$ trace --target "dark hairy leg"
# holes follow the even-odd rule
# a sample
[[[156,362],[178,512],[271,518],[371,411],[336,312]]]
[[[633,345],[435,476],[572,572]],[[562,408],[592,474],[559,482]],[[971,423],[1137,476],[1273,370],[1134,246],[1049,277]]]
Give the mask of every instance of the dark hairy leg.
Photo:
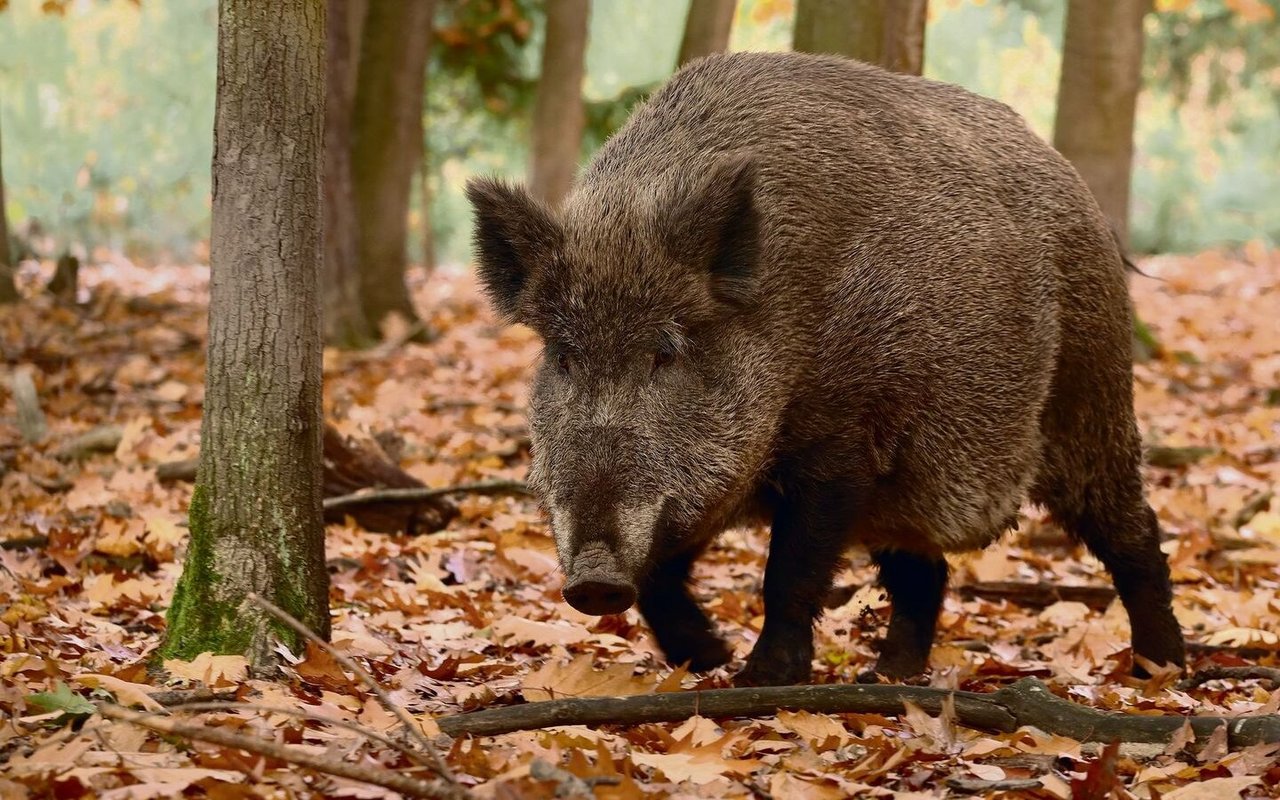
[[[948,577],[948,565],[941,556],[928,556],[903,551],[881,550],[871,554],[880,571],[880,582],[887,592],[891,602],[891,615],[887,633],[881,645],[879,657],[873,669],[859,676],[858,681],[866,683],[877,682],[880,676],[892,680],[901,680],[921,674],[926,670]]]
[[[1179,624],[1172,610],[1172,588],[1167,558],[1160,549],[1160,534],[1155,514],[1143,499],[1136,479],[1106,491],[1089,491],[1083,509],[1050,508],[1067,529],[1085,543],[1108,570],[1130,619],[1136,675],[1147,676],[1148,672],[1137,662],[1138,655],[1156,665],[1185,665],[1185,647]]]
[[[847,542],[849,521],[847,493],[840,486],[796,492],[783,498],[775,510],[764,582],[765,623],[760,636],[744,668],[735,679],[735,684],[746,686],[785,685],[808,682],[811,677],[814,651],[813,624],[831,587],[834,575],[843,562],[842,557]]]
[[[689,573],[698,552],[691,552],[674,557],[659,564],[641,589],[638,600],[640,611],[650,626],[668,662],[674,665],[688,663],[691,671],[707,671],[728,662],[732,655],[728,646],[714,631],[711,622],[690,594],[688,586]]]

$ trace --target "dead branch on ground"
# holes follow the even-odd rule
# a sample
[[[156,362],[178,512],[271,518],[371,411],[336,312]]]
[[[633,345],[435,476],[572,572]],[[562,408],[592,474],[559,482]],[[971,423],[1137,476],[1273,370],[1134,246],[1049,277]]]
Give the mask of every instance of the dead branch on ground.
[[[470,795],[460,786],[441,780],[422,780],[371,764],[354,764],[315,754],[302,749],[255,737],[246,736],[219,728],[182,722],[160,715],[136,711],[113,704],[98,705],[98,711],[104,718],[130,723],[162,734],[229,747],[268,757],[323,773],[382,787],[415,798],[444,798],[448,800],[463,800]]]
[[[721,689],[696,692],[678,692],[615,698],[584,698],[545,701],[437,718],[437,722],[444,733],[488,735],[553,726],[623,724],[681,721],[696,715],[712,718],[770,716],[783,709],[827,713],[874,713],[896,715],[904,713],[904,702],[910,702],[932,714],[940,714],[944,700],[953,695],[957,721],[966,727],[999,732],[1012,732],[1026,725],[1080,741],[1168,742],[1188,721],[1200,740],[1225,724],[1231,747],[1280,741],[1280,715],[1229,718],[1213,716],[1137,715],[1095,710],[1054,696],[1043,682],[1027,677],[991,694],[897,685],[828,685]]]

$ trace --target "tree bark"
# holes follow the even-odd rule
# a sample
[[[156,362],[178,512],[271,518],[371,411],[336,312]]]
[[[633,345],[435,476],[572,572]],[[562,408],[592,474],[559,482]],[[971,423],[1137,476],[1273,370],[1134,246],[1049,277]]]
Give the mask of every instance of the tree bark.
[[[691,0],[678,58],[677,67],[682,66],[695,59],[727,50],[732,24],[736,8],[737,0]]]
[[[0,304],[14,303],[19,299],[14,276],[14,271],[13,255],[9,238],[9,230],[6,209],[5,189],[3,169],[3,149],[0,145]]]
[[[548,0],[546,7],[546,32],[533,113],[529,187],[533,195],[552,205],[558,204],[569,191],[578,163],[585,120],[582,92],[590,9],[589,0]]]
[[[797,0],[793,34],[793,49],[801,52],[836,54],[875,64],[882,64],[884,41],[884,0]]]
[[[353,182],[359,225],[359,262],[362,303],[366,317],[375,327],[393,312],[414,323],[418,321],[404,277],[407,264],[408,218],[412,181],[422,152],[424,91],[434,0],[370,0],[362,35],[353,124]]]
[[[894,0],[886,3],[883,19],[884,29],[882,64],[886,69],[901,73],[917,75],[923,75],[928,0]]]
[[[1067,10],[1063,57],[1053,141],[1055,147],[1076,167],[1112,224],[1124,248],[1128,241],[1128,214],[1136,102],[1141,86],[1141,68],[1144,40],[1143,19],[1151,7],[1150,0],[1071,0]]]
[[[214,136],[210,322],[199,476],[189,511],[190,543],[169,613],[163,657],[191,658],[204,651],[246,655],[257,669],[273,664],[278,640],[299,653],[300,638],[247,599],[253,593],[268,598],[323,636],[329,629],[321,487],[321,333],[319,283],[321,256],[321,173],[323,142],[325,0],[220,0],[217,93]]]
[[[328,0],[328,23],[326,57],[326,92],[323,199],[324,219],[323,317],[325,341],[339,347],[363,347],[374,341],[373,331],[365,315],[361,300],[358,254],[358,227],[351,166],[352,126],[360,38],[368,0]]]

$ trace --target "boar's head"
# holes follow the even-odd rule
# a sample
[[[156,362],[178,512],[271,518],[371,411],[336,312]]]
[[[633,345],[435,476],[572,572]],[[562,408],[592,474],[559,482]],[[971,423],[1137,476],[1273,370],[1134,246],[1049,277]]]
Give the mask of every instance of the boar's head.
[[[700,543],[724,517],[759,470],[772,431],[760,423],[761,381],[772,353],[760,333],[760,222],[755,201],[756,169],[748,156],[728,155],[717,159],[699,176],[682,175],[652,182],[589,180],[578,186],[558,212],[546,207],[521,188],[488,178],[471,181],[466,189],[476,215],[475,242],[480,280],[496,310],[507,321],[528,324],[543,340],[543,354],[533,382],[530,411],[533,458],[529,481],[548,510],[565,581],[564,596],[573,607],[592,614],[619,613],[631,605],[654,563]]]

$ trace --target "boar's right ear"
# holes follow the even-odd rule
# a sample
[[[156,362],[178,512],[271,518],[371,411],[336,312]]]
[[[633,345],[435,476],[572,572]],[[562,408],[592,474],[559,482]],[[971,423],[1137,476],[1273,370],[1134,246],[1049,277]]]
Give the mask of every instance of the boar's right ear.
[[[549,260],[561,246],[563,234],[559,225],[545,206],[530,196],[525,189],[498,179],[485,177],[469,180],[465,191],[476,215],[473,242],[478,262],[478,275],[485,291],[497,312],[509,322],[520,321],[521,299],[532,271]]]
[[[718,300],[735,307],[747,306],[754,297],[759,249],[759,219],[755,204],[756,164],[748,154],[733,154],[719,158],[690,192],[675,203],[666,219],[667,241],[672,256],[680,261],[703,268],[709,272],[711,293]]]

